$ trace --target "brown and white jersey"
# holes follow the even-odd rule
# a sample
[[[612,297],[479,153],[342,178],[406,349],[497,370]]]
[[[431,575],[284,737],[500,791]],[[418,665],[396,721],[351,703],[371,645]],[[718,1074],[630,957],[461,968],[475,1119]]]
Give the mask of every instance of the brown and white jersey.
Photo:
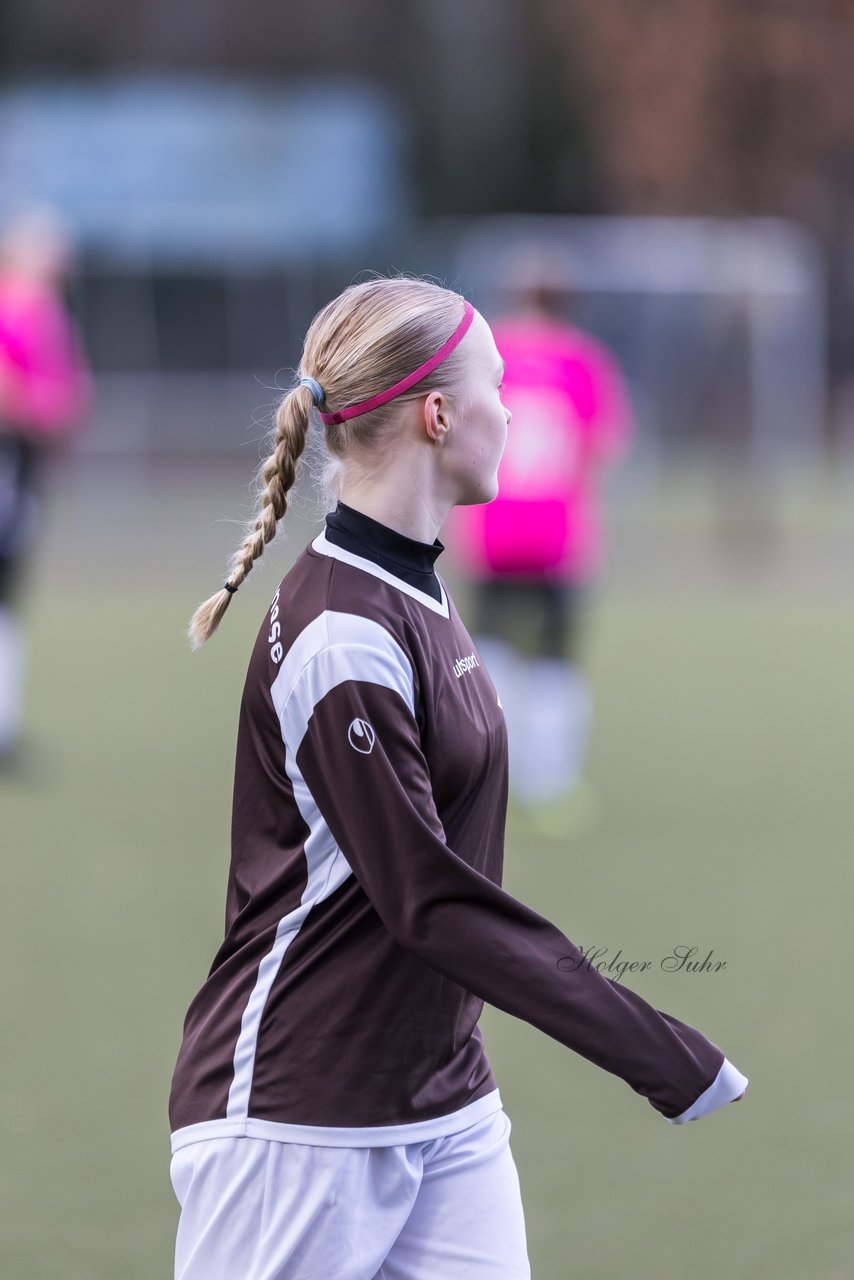
[[[737,1096],[748,1082],[704,1036],[598,972],[560,929],[501,889],[507,774],[506,730],[500,700],[433,563],[443,547],[416,543],[341,504],[280,584],[251,655],[240,714],[225,939],[188,1014],[169,1105],[174,1148],[208,1137],[242,1134],[322,1145],[381,1145],[426,1140],[463,1128],[502,1105],[477,1024],[484,1000],[526,1021],[625,1081],[672,1122],[692,1119]]]

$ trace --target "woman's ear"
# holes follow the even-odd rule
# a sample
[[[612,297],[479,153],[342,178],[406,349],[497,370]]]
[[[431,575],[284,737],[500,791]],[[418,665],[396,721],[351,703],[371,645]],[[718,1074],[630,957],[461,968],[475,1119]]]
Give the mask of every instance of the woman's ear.
[[[433,443],[442,445],[451,427],[448,400],[439,392],[433,392],[425,397],[423,409],[423,426],[429,440]]]

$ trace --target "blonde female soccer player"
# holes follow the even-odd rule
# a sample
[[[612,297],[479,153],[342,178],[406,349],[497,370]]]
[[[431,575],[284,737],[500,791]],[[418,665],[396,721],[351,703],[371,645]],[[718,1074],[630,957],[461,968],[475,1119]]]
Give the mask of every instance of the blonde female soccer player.
[[[519,1280],[530,1275],[518,1179],[508,1143],[510,1128],[477,1025],[484,1000],[526,1021],[626,1082],[671,1123],[691,1121],[740,1096],[748,1081],[706,1037],[596,971],[559,928],[501,890],[508,745],[502,711],[489,676],[434,566],[443,548],[436,536],[453,505],[492,500],[510,415],[501,401],[502,360],[487,322],[460,295],[430,283],[400,276],[352,285],[319,312],[306,335],[297,384],[280,401],[257,521],[233,560],[223,589],[198,608],[190,627],[195,646],[208,639],[255,561],[276,533],[317,406],[340,502],[277,589],[250,657],[239,722],[225,939],[187,1017],[171,1095],[172,1180],[181,1208],[175,1256],[178,1280]]]

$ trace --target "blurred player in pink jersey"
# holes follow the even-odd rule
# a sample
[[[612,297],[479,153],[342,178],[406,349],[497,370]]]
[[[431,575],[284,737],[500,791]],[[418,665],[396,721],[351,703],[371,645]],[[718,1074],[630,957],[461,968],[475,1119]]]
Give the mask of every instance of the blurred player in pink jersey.
[[[459,508],[454,514],[455,546],[466,572],[476,585],[475,639],[504,701],[510,740],[510,781],[516,800],[549,823],[552,816],[561,817],[561,801],[575,794],[584,769],[591,713],[591,694],[579,666],[579,622],[588,593],[603,565],[603,536],[599,486],[602,469],[627,450],[633,431],[633,418],[623,378],[612,354],[600,342],[566,321],[566,267],[544,249],[524,247],[507,264],[508,291],[517,305],[492,325],[496,343],[505,363],[503,398],[513,417],[499,473],[499,494],[491,504]]]
[[[61,298],[61,286],[71,262],[71,242],[62,220],[51,209],[39,208],[24,212],[9,224],[0,238],[0,766],[14,761],[19,741],[23,683],[23,637],[16,610],[25,558],[39,527],[39,491],[44,458],[49,448],[66,439],[87,410],[91,392],[91,380],[79,339]]]

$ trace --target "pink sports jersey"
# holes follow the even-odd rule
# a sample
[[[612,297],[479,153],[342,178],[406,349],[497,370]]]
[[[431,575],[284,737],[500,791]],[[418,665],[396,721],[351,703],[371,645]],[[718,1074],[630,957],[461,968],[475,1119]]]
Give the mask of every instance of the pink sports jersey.
[[[598,341],[569,325],[534,315],[503,319],[492,326],[496,344],[506,364],[503,399],[513,416],[499,473],[499,494],[491,504],[456,509],[449,529],[463,564],[473,576],[545,576],[567,581],[585,580],[598,570],[603,553],[597,481],[598,467],[627,449],[632,429],[632,415],[621,374],[612,355]]]
[[[75,329],[59,298],[52,290],[22,281],[10,273],[0,275],[0,420],[40,438],[65,436],[84,414],[91,399],[91,380]]]

